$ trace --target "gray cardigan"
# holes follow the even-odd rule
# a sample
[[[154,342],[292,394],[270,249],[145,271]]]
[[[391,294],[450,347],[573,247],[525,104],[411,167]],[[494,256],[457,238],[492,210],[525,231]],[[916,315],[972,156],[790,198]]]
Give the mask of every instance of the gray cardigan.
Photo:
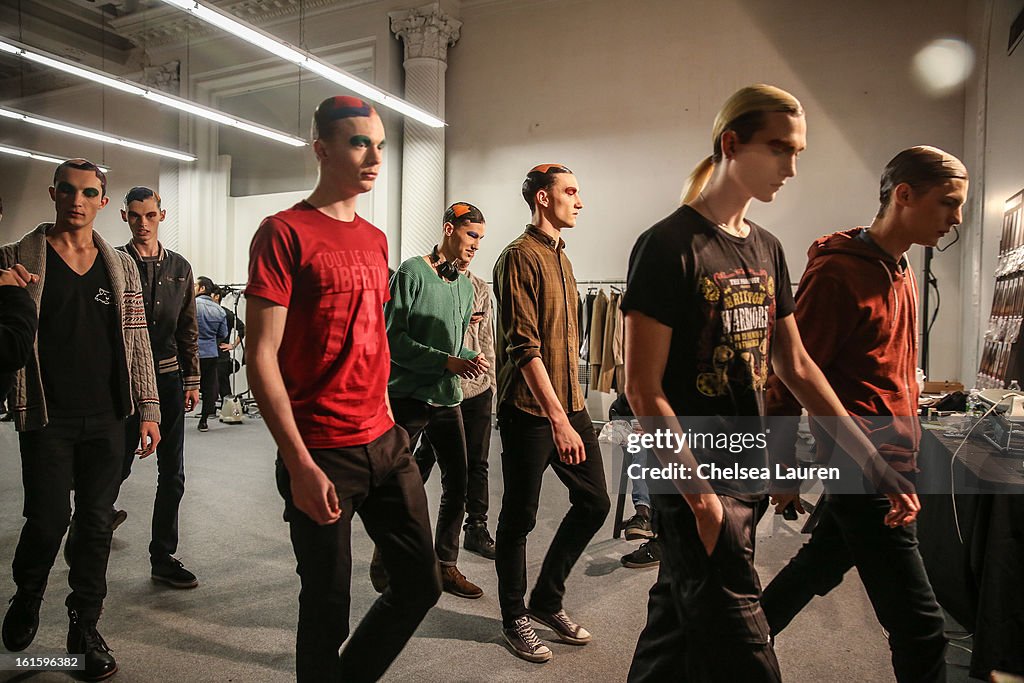
[[[132,406],[128,405],[129,415],[137,408],[143,421],[160,422],[160,408],[140,282],[136,265],[130,256],[111,247],[99,234],[94,232],[94,240],[109,275],[121,324],[125,367],[128,373]],[[11,408],[17,431],[29,431],[43,428],[49,422],[38,357],[38,340],[36,340],[28,364],[17,372]],[[43,223],[17,242],[0,247],[0,268],[9,268],[18,262],[31,272],[39,275],[39,281],[26,287],[38,313],[45,279],[46,249],[46,233],[54,223]],[[80,350],[68,350],[73,353]]]
[[[464,340],[464,347],[483,354],[490,365],[488,372],[474,379],[462,379],[463,401],[483,394],[488,389],[496,389],[496,364],[494,346],[494,322],[490,288],[485,281],[467,270],[468,276],[474,287],[474,303],[472,312],[484,312],[483,318],[475,324],[469,325]]]

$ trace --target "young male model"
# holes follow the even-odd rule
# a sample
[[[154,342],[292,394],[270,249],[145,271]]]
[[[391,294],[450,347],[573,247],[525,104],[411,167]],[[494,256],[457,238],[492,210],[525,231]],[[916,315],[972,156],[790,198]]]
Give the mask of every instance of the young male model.
[[[809,262],[797,292],[795,317],[805,346],[851,415],[866,417],[865,426],[893,469],[912,479],[921,436],[917,415],[917,383],[918,287],[906,253],[912,245],[934,246],[944,234],[959,223],[968,188],[968,171],[957,158],[933,147],[913,147],[900,152],[887,165],[881,177],[881,205],[871,225],[821,237],[809,248]],[[826,595],[855,566],[881,625],[888,632],[894,672],[899,682],[946,680],[944,618],[931,587],[917,546],[916,525],[885,525],[889,502],[883,494],[827,494],[811,538],[765,589],[762,602],[772,634],[777,636],[815,595]],[[799,403],[776,376],[768,383],[768,414],[798,415]],[[773,444],[789,455],[780,458],[793,464],[795,433]],[[802,512],[798,495],[774,495],[778,508],[793,504]],[[829,457],[829,439],[818,432],[818,459]]]
[[[0,269],[20,263],[30,272],[38,273],[38,280],[26,287],[40,311],[34,358],[17,373],[11,406],[19,436],[26,519],[13,560],[13,578],[18,588],[3,622],[3,642],[10,651],[23,651],[36,636],[40,605],[50,571],[71,517],[70,495],[73,488],[75,541],[69,555],[71,592],[66,601],[69,617],[67,652],[84,655],[84,676],[88,681],[104,679],[117,671],[117,664],[97,627],[107,589],[105,577],[111,542],[113,507],[122,479],[125,417],[138,411],[140,456],[150,455],[159,444],[160,407],[138,273],[133,259],[110,246],[94,229],[95,216],[108,203],[105,173],[86,159],[73,159],[58,165],[49,191],[56,213],[53,223],[43,223],[16,243],[0,247]]]
[[[277,475],[301,582],[296,652],[298,681],[374,681],[381,677],[441,594],[440,577],[432,544],[424,488],[404,431],[394,423],[386,398],[390,361],[383,311],[388,296],[386,239],[383,233],[355,213],[357,196],[372,189],[383,163],[384,127],[376,111],[361,99],[340,96],[321,101],[313,117],[313,148],[319,167],[319,182],[307,199],[264,220],[252,241],[247,296],[248,350],[247,363],[250,385],[278,448]],[[351,521],[358,512],[372,540],[380,547],[390,583],[349,638]]]
[[[602,525],[610,507],[599,444],[578,381],[579,331],[577,327],[578,292],[561,231],[575,227],[582,204],[577,177],[563,164],[545,164],[531,169],[523,184],[523,195],[533,215],[524,233],[505,247],[494,267],[494,288],[497,300],[498,423],[502,444],[503,499],[496,532],[496,567],[504,638],[515,655],[532,662],[550,661],[553,652],[539,640],[530,619],[549,627],[562,642],[585,646],[592,636],[562,609],[566,578],[592,537]],[[550,466],[569,491],[570,506],[547,551],[527,608],[526,539],[535,524],[544,472]]]

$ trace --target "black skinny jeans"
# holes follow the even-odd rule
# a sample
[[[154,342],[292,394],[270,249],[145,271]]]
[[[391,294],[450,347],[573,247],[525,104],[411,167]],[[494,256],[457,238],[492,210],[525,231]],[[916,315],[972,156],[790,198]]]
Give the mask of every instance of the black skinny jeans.
[[[283,498],[301,586],[296,647],[297,682],[343,681],[355,683],[378,680],[405,646],[427,612],[437,601],[441,592],[440,576],[431,543],[426,498],[420,475],[411,457],[407,436],[401,428],[395,427],[365,446],[310,451],[314,461],[334,484],[342,511],[340,521],[321,527],[293,505],[290,477],[280,458],[277,462],[277,486]],[[389,586],[372,605],[349,639],[351,564],[351,524],[354,512],[359,514],[369,535],[379,548],[389,579]],[[339,650],[348,638],[348,643],[339,656]]]
[[[898,682],[940,683],[946,680],[944,618],[931,586],[918,548],[915,525],[891,528],[883,523],[891,504],[885,496],[866,495],[830,495],[826,497],[820,519],[809,540],[769,584],[765,589],[762,603],[773,635],[781,632],[816,595],[824,596],[842,582],[845,573],[855,566],[880,624],[888,631],[893,669]]]
[[[501,458],[504,492],[496,532],[496,567],[503,626],[508,627],[517,619],[528,613],[524,600],[527,585],[526,564],[526,538],[535,526],[544,471],[550,466],[569,491],[570,507],[559,526],[547,552],[530,599],[530,609],[550,613],[562,610],[566,579],[588,543],[601,527],[610,509],[601,452],[594,427],[586,410],[569,413],[572,426],[582,439],[586,454],[585,462],[570,466],[560,460],[553,441],[550,424],[547,419],[526,413],[506,404],[499,411],[498,423],[503,449]]]
[[[662,557],[657,580],[649,594],[647,623],[639,638],[627,680],[631,683],[659,683],[670,680],[684,680],[696,683],[777,683],[782,680],[778,663],[769,640],[768,624],[760,604],[761,586],[754,566],[755,528],[767,501],[750,502],[720,495],[724,514],[720,534],[712,553],[708,554],[697,532],[696,519],[681,495],[652,495],[652,503],[658,515],[658,531]]]
[[[435,454],[441,473],[442,492],[437,518],[434,545],[440,565],[455,566],[458,558],[460,532],[465,514],[467,477],[466,437],[459,406],[447,407],[434,406],[412,398],[399,398],[391,397],[390,401],[395,420],[408,434],[411,444],[425,433],[435,448]],[[432,459],[428,461],[417,461],[421,482],[425,482],[434,463]]]
[[[50,572],[71,518],[70,494],[74,488],[75,541],[72,546],[68,582],[72,591],[66,601],[67,608],[76,610],[85,621],[98,619],[107,590],[105,577],[110,549],[113,506],[120,487],[123,462],[124,432],[122,420],[109,417],[64,418],[54,416],[44,429],[22,432],[19,436],[25,497],[23,514],[26,518],[13,559],[13,577],[19,591],[42,599]]]
[[[466,515],[464,528],[468,529],[476,525],[486,525],[489,502],[488,463],[492,428],[491,423],[493,397],[493,390],[489,389],[480,395],[464,400],[459,406],[465,431],[467,458],[467,488],[465,509]],[[428,479],[436,458],[435,451],[428,437],[424,434],[415,453],[415,458],[424,476],[424,482]]]
[[[151,542],[149,548],[151,561],[154,565],[168,562],[170,557],[177,552],[179,508],[185,489],[184,456],[184,391],[179,371],[156,375],[161,414],[160,432],[161,440],[157,447],[157,486],[152,519]],[[128,479],[136,456],[135,451],[140,445],[140,417],[136,414],[126,419],[124,432],[125,444],[122,479]]]

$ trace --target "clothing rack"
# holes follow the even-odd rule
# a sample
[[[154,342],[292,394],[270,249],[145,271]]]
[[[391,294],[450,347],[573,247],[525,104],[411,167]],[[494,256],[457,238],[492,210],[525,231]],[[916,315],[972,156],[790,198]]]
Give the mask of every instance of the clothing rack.
[[[589,398],[589,390],[594,383],[591,373],[592,364],[590,360],[590,343],[593,331],[589,329],[590,323],[589,314],[589,308],[586,314],[581,310],[579,334],[581,346],[580,350],[581,354],[579,365],[579,380],[584,389],[584,396]],[[577,280],[576,283],[581,306],[586,306],[588,296],[606,288],[610,290],[609,294],[621,295],[625,292],[626,279],[592,279],[590,280]],[[585,339],[588,351],[586,359],[583,355]],[[585,316],[587,319],[585,330],[583,320]]]

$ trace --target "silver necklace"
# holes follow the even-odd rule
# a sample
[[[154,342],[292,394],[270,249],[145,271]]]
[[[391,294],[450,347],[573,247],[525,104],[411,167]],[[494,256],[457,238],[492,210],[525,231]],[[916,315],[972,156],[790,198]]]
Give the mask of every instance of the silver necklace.
[[[741,229],[735,229],[725,223],[721,222],[710,208],[708,201],[704,196],[702,190],[697,194],[701,200],[703,205],[714,223],[720,228],[733,235]]]

